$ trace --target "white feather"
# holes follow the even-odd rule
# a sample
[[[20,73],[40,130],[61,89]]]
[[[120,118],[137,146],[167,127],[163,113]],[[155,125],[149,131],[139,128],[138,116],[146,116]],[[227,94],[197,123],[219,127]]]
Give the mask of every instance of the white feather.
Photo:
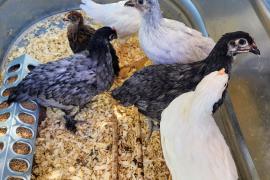
[[[211,38],[205,37],[198,31],[194,29],[188,27],[184,24],[178,21],[173,20],[169,19],[163,18],[160,11],[159,5],[157,0],[148,0],[151,1],[151,9],[141,12],[143,20],[142,21],[139,32],[139,36],[140,44],[145,53],[151,61],[152,60],[155,64],[187,63],[203,60],[209,55],[215,44]]]
[[[172,175],[173,180],[221,180],[237,180],[238,176],[235,164],[229,149],[222,134],[221,133],[212,116],[212,108],[214,103],[221,97],[224,90],[224,86],[228,80],[228,75],[220,75],[216,72],[213,72],[202,80],[194,92],[186,93],[175,99],[163,112],[160,126],[161,140],[164,157],[167,165]]]
[[[124,6],[124,5],[127,1],[128,0],[120,1],[115,3],[105,4],[98,4],[91,0],[81,0],[82,4],[80,5],[81,9],[85,11],[89,17],[90,16],[97,23],[101,23],[102,25],[111,27],[116,29],[119,38],[124,38],[138,32],[140,24],[141,19],[140,14],[137,9],[130,7]]]

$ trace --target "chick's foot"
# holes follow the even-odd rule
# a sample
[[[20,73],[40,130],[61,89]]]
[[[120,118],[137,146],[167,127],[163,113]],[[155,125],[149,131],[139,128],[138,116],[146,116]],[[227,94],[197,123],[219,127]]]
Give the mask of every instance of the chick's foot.
[[[73,133],[76,133],[77,131],[77,126],[76,128],[77,121],[73,119],[75,118],[73,116],[65,115],[64,118],[66,122],[65,125],[66,128]]]
[[[149,134],[146,139],[146,142],[149,142],[151,138],[153,131],[159,131],[160,129],[160,124],[156,121],[152,119],[148,118],[148,132]]]

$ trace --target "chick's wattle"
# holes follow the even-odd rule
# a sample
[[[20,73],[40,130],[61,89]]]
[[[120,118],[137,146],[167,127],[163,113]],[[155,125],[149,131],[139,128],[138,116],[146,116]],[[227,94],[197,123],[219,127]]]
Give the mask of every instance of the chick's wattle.
[[[69,130],[76,131],[74,118],[81,108],[91,101],[93,97],[109,89],[114,81],[115,75],[113,64],[115,54],[111,54],[110,45],[110,41],[117,37],[116,31],[108,27],[103,27],[94,34],[87,48],[83,53],[75,54],[69,57],[37,66],[21,81],[15,89],[13,94],[9,97],[8,102],[20,102],[32,100],[45,107],[49,107],[58,108],[64,111],[65,113],[66,126]]]

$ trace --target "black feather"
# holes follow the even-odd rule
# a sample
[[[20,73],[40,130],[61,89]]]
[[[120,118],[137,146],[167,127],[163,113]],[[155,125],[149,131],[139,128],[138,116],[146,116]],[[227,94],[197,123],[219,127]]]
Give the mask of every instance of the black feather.
[[[84,20],[82,14],[76,11],[71,11],[68,16],[68,18],[71,18],[78,19],[79,23],[70,24],[68,27],[67,35],[68,37],[70,48],[72,49],[73,53],[79,53],[88,49],[89,44],[92,38],[96,31],[95,29],[90,26],[84,24]],[[111,43],[109,46],[113,61],[113,67],[115,75],[118,76],[120,71],[119,62],[119,61],[114,48]]]

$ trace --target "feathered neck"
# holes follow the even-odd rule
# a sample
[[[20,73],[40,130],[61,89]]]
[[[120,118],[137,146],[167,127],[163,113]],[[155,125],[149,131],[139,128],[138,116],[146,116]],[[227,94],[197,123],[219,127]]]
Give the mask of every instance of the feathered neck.
[[[203,95],[197,94],[195,91],[194,97],[190,106],[189,116],[191,120],[198,122],[205,119],[205,117],[209,117],[212,116],[213,112],[213,109],[215,105],[219,100],[216,100],[216,98],[212,96],[210,95],[212,94],[201,96]]]
[[[103,38],[97,37],[93,37],[89,44],[88,50],[89,52],[89,56],[93,58],[90,59],[96,59],[100,60],[96,63],[99,64],[112,64],[112,68],[115,76],[118,76],[120,71],[119,62],[116,52],[111,43]],[[109,52],[110,56],[111,54],[111,61],[107,61],[109,60],[107,56]],[[97,58],[94,57],[99,57]]]
[[[230,74],[233,60],[233,56],[227,55],[228,49],[227,43],[219,42],[218,42],[209,55],[205,60],[206,64],[205,75],[206,75],[214,71],[219,70],[223,68],[225,68],[225,72],[229,74]]]
[[[143,24],[147,27],[151,28],[155,28],[159,27],[161,21],[163,17],[161,11],[160,6],[157,0],[154,0],[150,3],[152,3],[148,10],[145,11],[142,16],[143,16],[142,24]]]
[[[82,18],[78,23],[74,23],[69,25],[68,28],[68,32],[73,35],[78,33],[79,29],[84,26],[84,22]]]
[[[84,26],[84,19],[82,18],[80,18],[80,20],[78,24],[78,26]]]
[[[90,41],[88,48],[87,48],[89,52],[90,56],[103,54],[105,55],[109,50],[109,42],[106,40],[102,38],[98,37],[93,37]]]

